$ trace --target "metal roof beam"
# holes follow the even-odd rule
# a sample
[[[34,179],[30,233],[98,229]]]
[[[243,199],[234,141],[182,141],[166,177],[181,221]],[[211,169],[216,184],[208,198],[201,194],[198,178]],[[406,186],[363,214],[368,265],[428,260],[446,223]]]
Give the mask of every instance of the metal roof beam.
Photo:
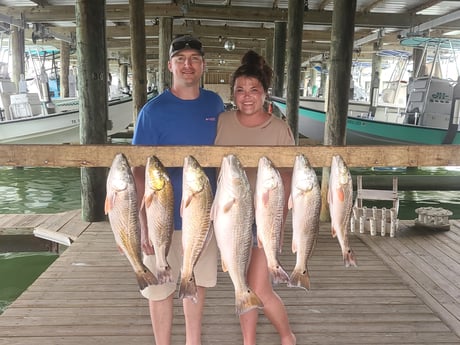
[[[271,23],[278,21],[287,21],[287,9],[246,7],[240,6],[217,6],[189,5],[187,12],[183,13],[180,7],[174,4],[150,4],[145,4],[145,18],[152,18],[164,16],[191,19],[229,20],[254,22]],[[418,15],[409,15],[402,13],[395,13],[390,16],[385,13],[361,13],[357,12],[355,22],[355,27],[369,27],[378,28],[383,27],[406,28],[437,18],[436,16]],[[0,7],[0,12],[10,16],[18,16],[23,13],[28,22],[75,21],[75,6],[64,6],[30,7]],[[332,11],[309,10],[304,13],[304,25],[332,25]],[[128,20],[129,9],[128,5],[106,5],[106,20]]]
[[[401,37],[406,37],[407,35],[412,33],[423,32],[431,29],[460,19],[460,10],[458,10],[443,16],[438,17],[435,19],[416,25],[408,29],[403,30],[399,33]]]

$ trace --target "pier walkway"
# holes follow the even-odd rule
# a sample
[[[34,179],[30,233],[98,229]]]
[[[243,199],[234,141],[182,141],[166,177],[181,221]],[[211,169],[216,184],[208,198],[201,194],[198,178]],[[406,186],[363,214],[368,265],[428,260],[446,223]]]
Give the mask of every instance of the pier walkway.
[[[309,264],[311,291],[281,286],[275,288],[286,304],[291,323],[300,345],[315,344],[381,344],[404,345],[437,344],[452,345],[460,343],[460,221],[452,220],[451,230],[443,232],[411,228],[413,221],[402,221],[395,238],[355,234],[350,235],[351,245],[357,257],[359,268],[344,268],[338,242],[330,236],[330,224],[322,223],[319,240]],[[147,303],[139,294],[136,280],[127,259],[118,252],[108,222],[86,223],[79,220],[79,215],[74,213],[75,220],[69,219],[65,224],[73,224],[74,243],[0,316],[0,345],[62,345],[123,344],[150,345],[154,344]],[[217,287],[208,290],[203,323],[203,344],[236,345],[242,343],[238,319],[235,314],[233,286],[227,273],[219,271]],[[280,345],[277,333],[261,313],[258,330],[258,344]],[[185,343],[184,320],[180,301],[176,299],[173,333],[173,345]],[[291,271],[296,259],[290,249],[289,230],[280,260],[287,271]]]

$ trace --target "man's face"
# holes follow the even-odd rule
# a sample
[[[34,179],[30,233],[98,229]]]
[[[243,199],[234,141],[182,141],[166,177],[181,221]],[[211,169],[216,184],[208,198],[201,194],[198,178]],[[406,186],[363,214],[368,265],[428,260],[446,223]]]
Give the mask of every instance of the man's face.
[[[203,73],[205,64],[203,56],[197,51],[192,49],[186,49],[179,52],[170,59],[168,63],[168,69],[172,72],[174,81],[176,83],[180,83],[184,85],[193,85],[200,84],[201,77]]]

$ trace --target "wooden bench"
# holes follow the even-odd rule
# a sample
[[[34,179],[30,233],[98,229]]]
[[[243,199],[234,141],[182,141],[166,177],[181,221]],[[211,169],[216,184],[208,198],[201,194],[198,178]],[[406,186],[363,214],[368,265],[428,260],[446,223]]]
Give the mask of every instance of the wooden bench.
[[[393,177],[393,183],[392,190],[368,189],[363,188],[362,176],[358,175],[357,178],[357,189],[355,202],[353,207],[353,211],[351,219],[351,232],[354,232],[357,226],[359,227],[359,232],[364,234],[367,229],[373,237],[379,231],[382,237],[389,231],[390,237],[394,237],[395,233],[398,228],[399,197],[398,196],[398,181],[397,176]],[[371,207],[363,206],[363,200],[387,200],[392,202],[392,207],[390,208],[383,207],[379,208],[375,206]]]

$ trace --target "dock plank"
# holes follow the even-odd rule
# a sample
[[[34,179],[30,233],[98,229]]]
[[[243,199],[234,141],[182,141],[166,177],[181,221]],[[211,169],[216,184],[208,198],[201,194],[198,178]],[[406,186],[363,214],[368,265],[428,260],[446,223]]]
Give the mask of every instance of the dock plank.
[[[391,239],[387,239],[377,236],[360,235],[360,238],[374,250],[380,258],[390,266],[430,308],[436,312],[440,318],[460,337],[460,282],[458,278],[460,270],[460,248],[458,244],[460,239],[460,224],[459,220],[452,220],[450,231],[442,231],[421,227],[417,227],[411,222],[406,221],[402,223],[396,237]]]
[[[396,344],[438,344],[451,345],[460,343],[458,329],[454,321],[459,303],[453,300],[456,289],[448,286],[455,273],[460,273],[455,256],[456,246],[449,243],[457,236],[456,230],[442,238],[417,233],[417,239],[402,230],[395,238],[365,235],[350,235],[351,245],[357,256],[359,268],[344,268],[338,242],[330,236],[330,224],[323,223],[317,245],[308,266],[311,277],[311,291],[276,285],[276,289],[286,305],[291,323],[299,344]],[[140,295],[135,278],[127,259],[118,252],[109,224],[105,222],[86,224],[79,223],[78,227],[85,227],[75,241],[0,317],[0,345],[57,344],[61,345],[124,344],[130,343],[141,345],[154,343],[149,316],[147,301]],[[234,303],[234,290],[228,274],[221,271],[219,266],[217,287],[208,290],[203,319],[203,344],[242,344],[242,339]],[[174,299],[173,344],[185,344],[184,318],[180,300]],[[257,340],[259,344],[279,344],[279,339],[273,327],[261,312],[259,320]],[[294,267],[295,258],[290,249],[290,232],[288,231],[280,261],[288,272]],[[427,281],[422,272],[433,272],[432,279],[440,281],[436,284]],[[431,253],[437,257],[437,261],[431,263],[427,256]],[[450,249],[440,255],[446,245]],[[446,268],[453,265],[452,273]],[[444,306],[442,302],[455,304]],[[437,306],[432,302],[437,299]]]

